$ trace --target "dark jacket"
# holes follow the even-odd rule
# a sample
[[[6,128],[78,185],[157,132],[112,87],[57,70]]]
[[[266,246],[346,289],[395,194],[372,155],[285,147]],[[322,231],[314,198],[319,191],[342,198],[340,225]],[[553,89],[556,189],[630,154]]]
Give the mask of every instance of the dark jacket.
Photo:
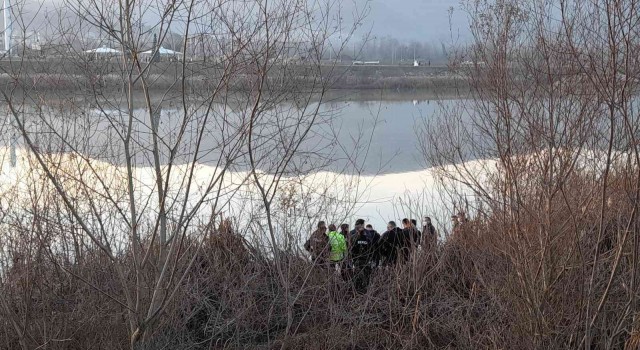
[[[365,233],[370,240],[375,243],[376,240],[380,238],[380,234],[377,231],[373,230],[369,230],[365,229]],[[349,236],[350,238],[355,239],[355,238],[357,231],[354,229],[350,231]]]
[[[369,237],[373,244],[376,244],[379,240],[381,237],[381,235],[375,230],[365,230],[366,233],[368,237]]]
[[[367,230],[367,234],[371,241],[372,247],[371,259],[375,266],[379,265],[383,255],[382,251],[381,240],[381,235],[375,230]]]
[[[433,224],[429,222],[428,225],[423,227],[423,234],[426,235],[428,234],[429,235],[433,238],[436,234],[436,230]]]
[[[421,243],[423,247],[430,248],[434,247],[437,243],[437,233],[435,228],[433,224],[429,223],[425,226],[423,226],[423,235]]]
[[[402,249],[403,257],[405,261],[409,261],[412,252],[416,249],[420,242],[421,236],[421,232],[414,227],[409,227],[411,228],[406,228],[402,230],[402,234],[403,240]]]
[[[356,235],[352,241],[351,256],[353,263],[355,267],[361,267],[367,265],[371,259],[372,249],[372,244],[371,240],[367,236],[366,231]]]
[[[412,227],[408,228],[402,229],[403,243],[403,245],[409,248],[414,248],[418,246],[422,237],[422,233],[418,229],[414,227]]]
[[[396,264],[399,252],[404,245],[404,239],[402,230],[397,227],[393,229],[385,232],[381,237],[378,244],[379,248],[379,252],[384,260],[384,265],[391,265]]]

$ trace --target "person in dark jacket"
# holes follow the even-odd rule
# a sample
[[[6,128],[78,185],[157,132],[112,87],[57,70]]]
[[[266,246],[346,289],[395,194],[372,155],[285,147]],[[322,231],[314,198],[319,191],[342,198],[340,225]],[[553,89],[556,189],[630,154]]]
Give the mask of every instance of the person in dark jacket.
[[[380,241],[381,235],[375,230],[371,224],[368,224],[365,226],[366,234],[370,238],[372,246],[371,261],[373,267],[379,266],[382,254],[381,253]]]
[[[402,250],[402,256],[405,262],[409,261],[412,253],[417,248],[421,233],[417,230],[411,219],[405,218],[402,220],[403,226],[402,235],[403,239]]]
[[[358,232],[361,227],[364,228],[364,223],[365,223],[364,219],[357,219],[354,226],[354,229],[350,231],[347,240],[349,248],[349,252],[351,252],[351,246],[352,248],[357,235]]]
[[[438,243],[437,242],[437,233],[435,228],[431,221],[431,218],[427,216],[426,215],[423,219],[422,226],[423,227],[422,234],[423,244],[430,244],[428,245],[433,246]]]
[[[422,237],[422,233],[418,228],[417,224],[417,220],[413,219],[411,219],[411,222],[413,230],[413,243],[416,247],[421,244]]]
[[[365,228],[363,226],[359,226],[357,230],[353,240],[353,244],[351,248],[351,253],[354,266],[363,266],[368,264],[371,257],[372,249],[372,243],[366,232]]]
[[[380,234],[375,230],[371,224],[367,224],[365,227],[366,233],[369,237],[370,239],[374,240],[374,242],[375,244],[375,240],[376,240],[380,238]]]
[[[387,231],[383,233],[380,239],[379,245],[381,254],[384,259],[383,264],[385,266],[390,266],[395,265],[398,259],[398,255],[402,248],[404,243],[403,234],[401,229],[397,227],[396,223],[394,221],[390,221],[387,225]]]
[[[424,259],[430,264],[435,264],[436,260],[435,254],[437,246],[438,240],[437,233],[436,229],[432,223],[430,217],[424,216],[422,222],[422,236],[421,241],[422,251],[426,254],[423,254]]]
[[[427,216],[426,215],[423,219],[423,235],[427,235],[436,236],[436,230],[433,224],[432,223],[431,218]]]
[[[358,227],[361,226],[364,228],[365,221],[363,220],[365,219],[357,219],[355,223],[354,229],[350,231],[350,236],[349,234],[350,239],[354,239],[358,231]]]
[[[361,294],[367,293],[366,292],[369,282],[371,271],[370,263],[372,254],[372,243],[368,236],[364,225],[357,225],[355,236],[353,240],[353,244],[351,248],[351,255],[353,266],[353,281],[356,291]]]

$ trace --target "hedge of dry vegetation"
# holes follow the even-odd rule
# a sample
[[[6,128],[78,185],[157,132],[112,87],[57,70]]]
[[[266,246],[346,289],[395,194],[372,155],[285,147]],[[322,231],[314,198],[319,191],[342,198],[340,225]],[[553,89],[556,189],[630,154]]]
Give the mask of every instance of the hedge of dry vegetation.
[[[584,190],[587,180],[576,176],[568,197],[553,203],[552,240],[540,240],[538,219],[533,216],[522,216],[517,224],[498,208],[488,209],[465,224],[434,251],[420,251],[408,265],[376,269],[369,288],[365,295],[356,294],[351,283],[335,273],[315,267],[305,258],[290,250],[280,254],[290,282],[286,288],[279,283],[275,262],[225,226],[206,232],[209,236],[177,297],[140,348],[204,349],[209,348],[370,349],[405,348],[573,348],[580,345],[585,325],[583,311],[588,300],[595,306],[606,289],[609,296],[601,307],[599,319],[593,326],[593,345],[597,348],[622,348],[637,341],[630,312],[629,292],[635,280],[638,226],[628,224],[634,205],[624,195],[612,195],[607,205],[611,208],[605,218],[604,236],[598,241],[597,227],[591,219],[600,212],[592,205],[578,206],[590,191]],[[80,348],[128,348],[129,332],[125,319],[126,310],[117,300],[123,298],[113,269],[99,251],[83,250],[80,259],[70,263],[67,256],[55,253],[40,241],[24,240],[22,253],[13,255],[13,264],[3,279],[3,300],[10,303],[12,315],[1,315],[0,340],[3,348],[20,348],[15,326],[25,334],[27,348],[69,349]],[[623,190],[625,174],[619,174],[612,181],[613,194]],[[594,264],[596,265],[591,295],[585,292]],[[286,335],[288,312],[292,313],[292,326]],[[125,262],[132,257],[125,252],[118,258]],[[155,270],[151,266],[146,273],[151,281]],[[38,230],[37,225],[15,229]],[[182,242],[184,249],[193,249],[189,242]],[[616,264],[616,273],[611,281],[610,272]],[[25,321],[15,325],[10,320]]]

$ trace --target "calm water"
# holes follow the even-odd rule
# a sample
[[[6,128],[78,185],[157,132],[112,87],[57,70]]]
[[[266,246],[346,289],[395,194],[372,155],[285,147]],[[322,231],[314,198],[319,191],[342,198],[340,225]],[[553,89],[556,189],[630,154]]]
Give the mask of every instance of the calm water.
[[[292,162],[301,168],[326,170],[336,173],[364,175],[365,185],[357,189],[363,193],[350,199],[357,202],[349,217],[340,218],[340,211],[325,214],[326,219],[351,222],[360,216],[372,224],[381,231],[388,220],[399,220],[405,217],[420,219],[425,213],[435,218],[446,218],[449,214],[436,193],[432,192],[432,179],[423,171],[428,167],[420,150],[419,129],[423,122],[435,116],[442,104],[447,105],[456,101],[439,99],[428,93],[394,93],[390,96],[386,94],[343,91],[330,94],[320,108],[320,119],[300,148],[301,152]],[[117,165],[124,165],[125,159],[119,134],[126,130],[127,118],[121,107],[107,106],[102,107],[85,105],[75,109],[55,108],[41,110],[27,106],[23,111],[34,142],[44,152],[57,152],[75,149],[98,159]],[[232,133],[233,128],[224,128],[222,120],[229,125],[241,122],[247,110],[242,108],[231,108],[222,104],[214,106],[208,118],[203,118],[202,107],[195,106],[186,112],[195,116],[184,130],[184,140],[176,150],[176,158],[182,163],[190,161],[196,147],[198,131],[204,129],[204,136],[199,147],[197,161],[215,167],[220,155],[230,151],[220,146],[227,138],[238,137]],[[132,152],[135,165],[144,167],[152,164],[150,148],[151,138],[149,116],[141,109],[134,112],[138,119],[134,123]],[[166,162],[169,150],[176,138],[184,111],[176,105],[164,106],[155,116],[159,124],[159,135],[165,142],[160,160]],[[264,159],[258,166],[266,171],[274,160],[281,159],[281,155],[274,151],[283,140],[269,138],[273,123],[269,119],[257,127],[256,133],[265,139],[263,146],[257,153]],[[7,147],[13,143],[19,149],[24,141],[18,137],[10,118],[6,117],[2,127],[2,146]],[[278,113],[295,117],[300,109],[284,104],[273,108]],[[240,155],[231,169],[239,171],[248,169],[246,156]],[[61,142],[61,135],[72,142]],[[296,126],[289,121],[287,130]],[[336,192],[345,191],[335,187]]]
[[[362,101],[347,99],[347,100],[329,104],[336,117],[336,122],[339,126],[339,138],[349,149],[357,144],[368,151],[365,157],[364,151],[359,153],[359,162],[365,175],[378,174],[401,173],[422,170],[426,168],[426,162],[420,149],[419,130],[425,119],[432,118],[438,109],[438,102],[433,100],[375,101]],[[352,140],[358,139],[359,143]]]
[[[419,148],[419,129],[424,120],[432,118],[439,108],[438,103],[452,103],[446,100],[436,100],[432,94],[415,92],[386,94],[371,92],[364,95],[360,92],[345,91],[330,93],[320,107],[317,123],[312,128],[305,142],[300,145],[300,154],[292,161],[302,169],[321,169],[337,172],[355,168],[358,173],[365,175],[373,175],[410,172],[425,169],[427,165]],[[124,109],[105,104],[104,106],[82,106],[71,109],[59,108],[38,109],[27,106],[23,109],[34,142],[45,152],[65,152],[75,149],[92,157],[122,166],[125,162],[124,151],[120,137],[126,130],[128,121]],[[176,157],[179,163],[191,162],[197,146],[198,162],[215,166],[223,154],[228,154],[229,150],[221,146],[225,141],[235,137],[232,126],[240,123],[249,111],[249,106],[230,109],[227,105],[215,105],[205,120],[204,106],[193,106],[186,112],[193,115],[185,128],[183,140],[176,149]],[[166,162],[177,137],[184,110],[179,106],[169,104],[156,113],[160,136],[165,143],[161,148],[161,161]],[[133,111],[135,116],[132,152],[135,164],[139,166],[150,166],[151,129],[148,115],[142,109]],[[273,151],[282,149],[281,140],[271,140],[272,122],[266,118],[263,123],[256,126],[257,134],[265,140],[262,148],[256,152],[264,158],[274,157]],[[20,146],[22,142],[8,116],[2,126],[2,146],[9,146],[12,142]],[[302,113],[298,108],[283,104],[266,113],[277,113],[288,116],[288,128],[295,126],[296,113]],[[248,169],[248,158],[240,156],[232,167],[239,171]],[[265,162],[258,165],[262,170],[269,171],[270,162]],[[199,146],[197,136],[200,129],[204,129],[204,136]],[[64,143],[60,134],[65,136]]]

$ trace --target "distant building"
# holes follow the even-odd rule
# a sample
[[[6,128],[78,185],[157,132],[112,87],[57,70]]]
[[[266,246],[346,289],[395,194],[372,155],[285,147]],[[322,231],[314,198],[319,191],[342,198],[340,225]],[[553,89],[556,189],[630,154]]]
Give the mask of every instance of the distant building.
[[[151,61],[152,56],[155,55],[159,60],[180,61],[184,58],[183,53],[164,48],[161,46],[157,49],[153,49],[146,51],[140,53],[140,55],[144,57],[146,61]]]

